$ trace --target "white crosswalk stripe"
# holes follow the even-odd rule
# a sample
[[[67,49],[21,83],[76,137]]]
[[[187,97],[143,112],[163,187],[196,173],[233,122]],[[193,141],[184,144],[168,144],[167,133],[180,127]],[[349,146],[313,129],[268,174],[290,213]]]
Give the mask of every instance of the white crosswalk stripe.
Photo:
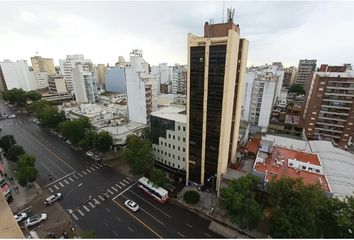
[[[72,183],[74,180],[70,177],[69,178],[69,179]]]
[[[82,170],[82,172],[86,175],[88,174],[84,171],[86,170]]]
[[[117,184],[114,184],[120,189],[122,189],[122,187]]]
[[[65,178],[64,181],[66,184],[70,184],[69,183]]]
[[[73,213],[71,214],[76,221],[78,220],[78,217],[74,214],[76,213]]]
[[[53,191],[50,187],[48,188],[51,193],[53,193]]]
[[[63,185],[60,181],[59,184],[61,187],[64,187],[64,183]]]
[[[90,173],[92,172],[88,169],[85,170]]]
[[[98,205],[101,203],[95,198],[93,198],[95,204]]]
[[[112,186],[111,189],[113,189],[116,193],[118,190]]]
[[[107,190],[111,195],[115,194],[110,190],[109,189]]]
[[[97,170],[95,168],[91,167],[89,168],[93,171]]]
[[[96,165],[93,165],[94,168],[99,169],[100,167]]]
[[[77,174],[81,177],[82,177],[84,176],[80,173]]]
[[[94,204],[93,204],[90,202],[87,203],[93,208],[95,207]]]
[[[83,207],[87,212],[91,212],[89,211],[91,210],[84,205]]]
[[[54,185],[54,186],[58,191],[59,187],[56,186],[58,185]]]
[[[73,175],[75,179],[79,179],[80,178],[75,175]]]
[[[101,167],[104,165],[100,163],[96,164]]]
[[[126,177],[129,181],[135,181],[131,179],[132,178]]]
[[[123,179],[124,182],[128,184],[130,184],[130,182],[126,181],[128,180]]]
[[[79,212],[81,216],[82,216],[86,215],[79,209],[76,211]]]
[[[103,201],[105,199],[100,195],[97,196]]]
[[[127,185],[121,182],[118,183],[125,187]]]

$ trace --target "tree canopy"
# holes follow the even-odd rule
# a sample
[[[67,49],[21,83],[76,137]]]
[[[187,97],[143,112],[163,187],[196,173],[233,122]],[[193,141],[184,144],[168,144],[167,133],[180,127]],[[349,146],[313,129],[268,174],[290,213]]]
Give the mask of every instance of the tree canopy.
[[[166,175],[164,171],[160,169],[154,168],[153,169],[151,172],[150,178],[149,178],[153,184],[157,186],[162,187],[165,185],[166,181]]]
[[[7,159],[8,159],[12,161],[16,162],[18,161],[18,157],[26,152],[24,150],[22,147],[22,146],[15,144],[16,145],[12,145],[8,150],[6,154]]]
[[[111,136],[108,132],[104,131],[101,131],[94,136],[93,141],[93,146],[97,151],[102,152],[107,152],[110,148],[113,142],[113,140]]]
[[[13,135],[7,135],[3,136],[0,140],[0,147],[5,151],[3,152],[7,153],[9,148],[13,145],[17,143],[16,142],[15,139]]]
[[[298,94],[305,94],[305,90],[302,85],[296,84],[292,84],[294,85],[291,85],[289,92],[292,92]]]
[[[21,186],[26,186],[28,182],[32,182],[37,178],[38,172],[35,167],[35,160],[36,160],[34,156],[26,154],[22,154],[24,155],[19,156],[18,163],[18,170],[16,174],[16,175]]]
[[[26,92],[21,89],[13,88],[14,89],[4,91],[3,96],[4,100],[8,101],[11,103],[9,104],[14,104],[21,107],[22,105],[23,107],[26,103],[26,98],[27,100],[26,93]]]
[[[131,168],[131,172],[135,175],[142,175],[151,169],[152,161],[152,150],[150,141],[142,139],[135,135],[130,135],[127,139],[127,147],[124,149],[123,154],[124,158],[128,161],[128,163]]]
[[[37,113],[36,115],[39,120],[40,120],[44,127],[55,128],[57,128],[60,122],[61,123],[65,119],[64,115],[62,112],[58,112],[58,109],[54,106],[43,106]]]
[[[33,101],[37,101],[41,99],[42,97],[42,95],[38,92],[34,90],[26,92],[25,96],[30,100]]]
[[[72,120],[67,120],[59,124],[59,128],[63,135],[68,138],[75,144],[79,143],[84,137],[85,135],[86,130],[90,129],[91,127],[90,122],[89,124],[89,120],[90,119],[82,117],[84,118],[80,118]]]

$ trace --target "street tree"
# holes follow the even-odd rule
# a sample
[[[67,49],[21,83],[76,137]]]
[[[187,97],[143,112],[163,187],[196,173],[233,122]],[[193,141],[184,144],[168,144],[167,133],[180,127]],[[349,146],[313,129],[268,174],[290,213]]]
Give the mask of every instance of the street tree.
[[[68,138],[75,144],[79,143],[84,137],[85,135],[86,130],[90,130],[91,126],[89,122],[89,118],[83,117],[81,118],[75,119],[71,121],[72,120],[67,120],[59,124],[59,128],[63,135]]]
[[[86,131],[84,135],[84,138],[80,140],[79,145],[83,150],[88,150],[94,148],[93,146],[93,142],[97,134],[96,131],[90,129]]]
[[[270,221],[270,235],[274,238],[319,238],[323,236],[323,227],[324,223],[323,215],[326,211],[326,207],[328,206],[328,198],[320,187],[319,185],[305,185],[300,178],[296,179],[284,178],[277,180],[273,179],[270,183],[268,188],[269,194],[269,202],[272,208],[272,211]]]
[[[27,154],[23,154],[18,157],[18,168],[21,168],[27,166],[33,166],[34,168],[35,164],[36,158],[32,155]]]
[[[154,168],[153,169],[151,172],[150,179],[151,181],[155,186],[162,187],[166,184],[166,175],[164,171],[160,169]]]
[[[135,175],[142,175],[149,171],[151,169],[152,161],[152,152],[151,145],[150,141],[142,139],[135,135],[130,135],[127,139],[127,147],[124,149],[123,154],[124,158],[126,159],[128,163],[131,168],[131,172]]]
[[[27,93],[21,89],[14,88],[10,90],[6,90],[3,94],[4,101],[5,100],[10,102],[10,104],[14,104],[21,107],[25,105],[26,103],[26,99],[27,99],[25,94]]]
[[[111,136],[108,132],[104,131],[101,131],[94,136],[93,141],[93,146],[97,151],[102,152],[107,152],[110,148],[113,143],[113,140]]]
[[[257,188],[260,181],[259,178],[251,175],[247,175],[234,180],[226,187],[221,189],[220,192],[219,204],[221,208],[225,210],[229,217],[231,222],[238,224],[242,227],[251,228],[249,229],[256,227],[262,216],[262,211],[261,207],[255,199]]]
[[[30,91],[29,91],[25,93],[26,98],[32,101],[37,101],[41,99],[42,97],[42,95],[38,92],[34,90]]]
[[[17,165],[18,169],[16,175],[21,186],[25,186],[28,184],[26,183],[32,182],[37,178],[38,172],[36,168],[35,167],[35,160],[36,160],[34,156],[26,154],[24,154],[19,156]]]
[[[0,140],[0,146],[4,151],[6,154],[8,150],[12,145],[16,144],[16,143],[15,139],[13,135],[7,135],[3,136]]]
[[[41,110],[42,109],[45,107],[50,106],[50,103],[48,101],[44,100],[37,100],[39,101],[34,101],[28,105],[26,107],[27,111],[30,112],[34,113],[36,117],[37,117]]]
[[[292,85],[291,86],[289,92],[292,92],[298,94],[305,94],[305,90],[303,86],[298,84],[294,84]]]
[[[58,126],[65,118],[63,113],[58,111],[58,109],[54,106],[43,106],[37,113],[37,118],[40,120],[44,127],[53,128],[57,128]]]
[[[149,127],[145,127],[142,131],[142,138],[146,140],[150,140],[151,142],[151,128]]]
[[[8,159],[12,161],[16,162],[18,161],[18,157],[26,152],[24,150],[22,147],[22,146],[15,144],[16,145],[12,145],[8,150],[6,154],[7,159]]]

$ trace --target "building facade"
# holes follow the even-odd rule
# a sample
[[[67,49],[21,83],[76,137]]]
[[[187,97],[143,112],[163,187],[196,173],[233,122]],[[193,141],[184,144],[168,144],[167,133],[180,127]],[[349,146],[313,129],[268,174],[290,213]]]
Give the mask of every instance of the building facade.
[[[186,71],[185,66],[176,64],[173,68],[172,88],[172,94],[185,94],[186,76]]]
[[[27,64],[27,61],[23,60],[19,60],[15,62],[13,62],[9,60],[5,60],[2,62],[0,62],[1,71],[2,73],[2,77],[5,83],[8,90],[15,88],[21,88],[25,91],[28,91],[36,89],[36,84],[35,84],[33,72],[29,71],[29,68]]]
[[[306,90],[308,82],[310,82],[312,78],[313,74],[316,69],[316,64],[317,60],[310,60],[304,59],[306,60],[300,60],[299,62],[297,75],[295,81],[295,83],[300,85]]]
[[[186,143],[186,121],[185,108],[173,107],[167,107],[151,113],[151,128],[152,144],[154,159],[155,160],[154,164],[162,168],[173,175],[181,176],[185,176],[186,168],[186,157],[185,153]]]
[[[48,88],[50,93],[55,93],[59,94],[66,93],[68,92],[66,86],[65,80],[63,76],[57,75],[50,75],[52,76],[48,76]]]
[[[43,58],[40,56],[33,56],[35,57],[31,57],[31,61],[33,70],[33,72],[37,73],[42,72],[46,72],[50,75],[55,75],[56,73],[56,72],[53,60],[52,58]]]
[[[244,83],[248,49],[248,40],[240,38],[240,27],[234,24],[230,16],[228,22],[219,24],[209,24],[207,21],[204,26],[204,37],[198,37],[191,34],[188,35],[188,65],[189,67],[187,83],[187,132],[186,157],[188,161],[186,181],[198,184],[211,186],[211,179],[216,180],[216,189],[219,190],[222,174],[226,173],[229,161],[236,162],[236,153],[241,113],[241,107],[243,100],[243,96],[242,92]]]
[[[284,69],[284,74],[283,87],[289,88],[290,86],[294,84],[297,72],[295,67],[291,66],[293,67],[285,68]]]
[[[344,66],[335,66],[321,65],[320,69],[315,73],[310,85],[306,98],[303,117],[306,136],[310,139],[319,139],[332,140],[341,147],[344,147],[353,140],[354,128],[354,72],[349,70]]]
[[[83,65],[79,64],[77,64],[73,70],[72,73],[72,78],[75,96],[77,102],[80,103],[94,103],[96,102],[97,92],[97,87],[92,73],[88,71],[85,71]]]
[[[48,87],[48,73],[46,72],[33,72],[35,85],[35,89],[40,89]]]

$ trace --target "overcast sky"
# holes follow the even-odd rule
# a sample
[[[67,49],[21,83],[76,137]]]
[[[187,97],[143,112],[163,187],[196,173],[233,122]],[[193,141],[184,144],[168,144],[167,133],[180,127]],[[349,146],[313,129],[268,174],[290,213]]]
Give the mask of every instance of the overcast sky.
[[[92,59],[95,64],[100,63],[114,64],[120,55],[128,59],[131,49],[138,48],[144,50],[144,59],[153,65],[164,62],[171,65],[175,63],[185,64],[187,60],[187,33],[203,36],[203,28],[204,22],[214,18],[214,24],[222,21],[223,1],[199,1],[195,2],[173,1],[159,1],[131,2],[113,1],[108,2],[96,1],[87,2],[83,1],[75,2],[62,1],[50,2],[26,2],[0,1],[0,60],[7,59],[13,60],[22,59],[28,60],[37,52],[43,57],[53,57],[55,65],[68,54],[84,54],[86,58]],[[225,17],[227,7],[235,7],[235,22],[241,26],[241,37],[247,38],[250,42],[248,60],[248,65],[257,65],[280,60],[286,66],[298,64],[298,60],[303,58],[312,59],[317,59],[319,63],[339,64],[346,63],[354,63],[354,19],[353,14],[354,2],[285,2],[281,1],[273,2],[233,2],[225,1]]]

